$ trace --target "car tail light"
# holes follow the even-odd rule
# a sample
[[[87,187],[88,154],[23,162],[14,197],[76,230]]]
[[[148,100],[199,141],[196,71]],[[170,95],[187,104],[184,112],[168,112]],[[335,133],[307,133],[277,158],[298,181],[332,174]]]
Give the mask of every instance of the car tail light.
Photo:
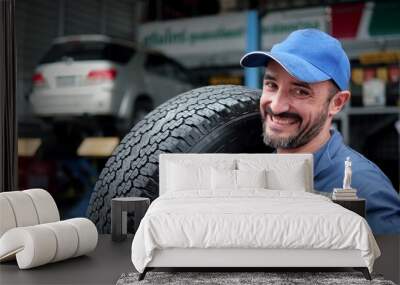
[[[107,69],[103,70],[93,70],[88,73],[87,77],[89,80],[102,81],[114,80],[116,77],[117,73],[116,69]]]
[[[42,73],[35,73],[32,78],[33,84],[36,87],[42,87],[46,85],[46,81]]]

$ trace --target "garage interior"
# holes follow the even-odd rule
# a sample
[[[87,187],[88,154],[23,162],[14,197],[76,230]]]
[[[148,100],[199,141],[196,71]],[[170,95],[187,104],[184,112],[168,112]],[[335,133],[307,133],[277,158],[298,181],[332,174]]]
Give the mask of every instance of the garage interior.
[[[69,1],[65,0],[53,1],[16,1],[15,14],[15,25],[17,56],[17,77],[16,104],[18,123],[18,138],[40,139],[40,145],[32,156],[19,156],[19,185],[23,188],[41,187],[46,188],[54,188],[60,202],[65,201],[67,209],[75,204],[79,209],[75,208],[68,216],[77,211],[83,213],[85,206],[77,206],[86,193],[86,199],[107,157],[79,157],[76,152],[85,137],[94,137],[103,134],[97,130],[106,122],[96,122],[89,117],[77,122],[69,122],[68,118],[56,121],[44,120],[34,115],[29,100],[32,89],[32,76],[37,65],[56,37],[81,34],[101,34],[133,41],[139,41],[139,31],[141,25],[201,17],[224,15],[257,8],[260,12],[265,14],[288,10],[331,6],[338,5],[333,1],[275,1],[212,1],[206,4],[196,1],[131,1],[127,0],[115,1],[101,0]],[[352,147],[377,163],[388,176],[399,191],[399,136],[397,124],[399,116],[399,91],[398,82],[388,84],[385,103],[381,106],[363,106],[362,97],[361,81],[353,82],[351,103],[337,118],[336,125],[341,130],[345,140]],[[344,40],[345,49],[351,56],[353,71],[365,70],[364,75],[368,72],[384,72],[392,66],[398,67],[398,57],[389,55],[390,51],[398,49],[400,42],[399,35],[381,36],[378,40]],[[223,62],[219,62],[214,58],[199,64],[193,55],[193,62],[184,61],[195,81],[194,87],[219,84],[245,84],[243,69],[237,63],[240,58],[240,53],[236,53],[234,57]],[[398,28],[390,26],[390,20],[386,23],[380,23],[377,28],[389,30],[384,33],[399,33]],[[388,1],[378,8],[387,11],[388,7],[398,8],[394,2]],[[90,181],[76,174],[80,169],[90,174]],[[363,5],[367,2],[348,3],[350,8],[354,8],[356,4]],[[21,140],[19,144],[32,144],[31,140]],[[109,124],[102,129],[113,130]],[[116,134],[121,140],[125,134]],[[114,135],[111,130],[109,135]]]
[[[1,167],[12,170],[2,175],[0,192],[10,188],[20,189],[37,188],[46,189],[54,196],[63,219],[86,215],[88,204],[97,180],[113,151],[137,121],[124,122],[129,126],[121,132],[116,118],[96,117],[83,113],[76,116],[43,117],[35,115],[30,98],[34,87],[33,79],[36,69],[56,38],[65,36],[84,35],[103,35],[144,45],[143,31],[153,31],[157,25],[195,20],[207,17],[223,17],[257,10],[261,23],[270,15],[305,9],[326,10],[326,31],[333,32],[333,15],[339,19],[350,19],[354,13],[366,13],[359,16],[360,25],[369,20],[370,26],[367,38],[358,30],[343,34],[343,44],[350,57],[352,66],[351,101],[335,120],[335,127],[342,132],[345,142],[369,159],[375,162],[389,178],[398,193],[400,188],[400,26],[396,17],[400,9],[399,1],[342,1],[326,0],[322,1],[308,0],[215,0],[211,1],[189,0],[164,1],[160,0],[83,0],[79,1],[65,0],[43,0],[11,1],[6,0],[3,4],[3,21],[7,20],[8,5],[14,5],[14,14],[8,20],[15,23],[11,30],[3,29],[3,39],[7,40],[2,45],[4,58],[2,71],[15,75],[15,91],[2,76],[1,104],[2,118],[8,117],[13,107],[15,112],[15,126],[9,125],[9,119],[3,119],[2,132],[13,134],[2,141],[1,148],[10,155],[1,159]],[[246,76],[238,61],[245,50],[227,52],[226,56],[189,53],[181,55],[172,52],[166,47],[156,45],[147,47],[157,49],[164,55],[182,65],[190,76],[190,87],[184,91],[204,86],[229,84],[246,85]],[[377,78],[384,82],[383,93],[376,95],[376,102],[367,102],[362,83],[372,78]],[[146,114],[157,107],[145,98],[142,102]],[[14,99],[6,98],[3,94],[15,94]],[[15,47],[9,39],[15,35]],[[399,274],[390,277],[399,282]],[[394,258],[398,264],[400,257],[395,254]],[[9,61],[15,56],[15,66]],[[337,27],[339,35],[344,27]],[[102,149],[97,152],[92,152],[96,148]],[[259,80],[257,88],[262,88]]]

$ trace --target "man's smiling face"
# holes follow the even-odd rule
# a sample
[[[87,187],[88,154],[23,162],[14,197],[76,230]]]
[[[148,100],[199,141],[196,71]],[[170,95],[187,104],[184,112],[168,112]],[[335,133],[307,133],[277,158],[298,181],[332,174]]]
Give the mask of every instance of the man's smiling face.
[[[273,147],[280,149],[294,149],[308,144],[313,141],[328,135],[332,117],[335,112],[329,112],[335,109],[331,101],[333,97],[339,90],[336,89],[331,81],[326,81],[310,84],[300,81],[293,77],[280,65],[276,61],[271,60],[268,65],[264,77],[263,92],[260,101],[260,110],[263,122],[263,130],[264,142]]]

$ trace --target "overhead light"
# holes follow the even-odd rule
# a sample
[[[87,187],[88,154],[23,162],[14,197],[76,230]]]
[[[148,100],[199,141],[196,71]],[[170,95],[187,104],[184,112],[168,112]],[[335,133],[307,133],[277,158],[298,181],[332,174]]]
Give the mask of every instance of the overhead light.
[[[25,157],[31,157],[35,155],[40,146],[42,142],[43,141],[39,138],[18,138],[18,156]]]
[[[80,156],[99,157],[106,157],[110,156],[115,148],[119,143],[119,137],[88,137],[83,140],[78,149],[76,153]]]

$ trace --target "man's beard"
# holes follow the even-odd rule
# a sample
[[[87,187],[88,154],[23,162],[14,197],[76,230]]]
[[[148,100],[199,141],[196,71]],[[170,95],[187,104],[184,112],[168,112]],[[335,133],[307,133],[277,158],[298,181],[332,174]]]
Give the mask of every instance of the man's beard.
[[[265,144],[274,148],[280,148],[284,149],[297,148],[303,146],[309,142],[319,134],[323,127],[325,123],[328,116],[328,106],[326,105],[324,109],[318,114],[314,120],[310,122],[305,126],[301,127],[303,121],[299,115],[294,113],[288,113],[274,114],[271,109],[267,106],[267,113],[264,120],[262,121],[263,129],[263,140]],[[278,137],[280,136],[273,137],[267,134],[266,127],[266,118],[268,115],[272,115],[285,118],[291,117],[292,118],[296,118],[299,122],[301,129],[297,131],[297,133],[288,137]]]

